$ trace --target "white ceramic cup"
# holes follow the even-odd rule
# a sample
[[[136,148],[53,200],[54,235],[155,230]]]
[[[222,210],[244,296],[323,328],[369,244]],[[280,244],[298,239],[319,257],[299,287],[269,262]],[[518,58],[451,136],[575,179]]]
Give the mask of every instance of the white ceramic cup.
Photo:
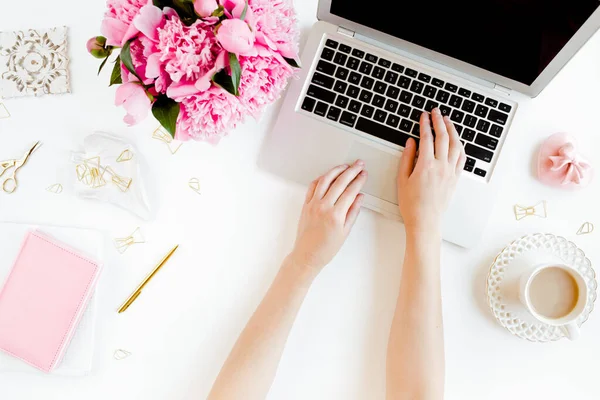
[[[580,331],[576,321],[584,313],[588,299],[588,288],[583,277],[578,271],[571,267],[560,263],[544,263],[523,274],[520,279],[520,285],[519,296],[520,300],[534,318],[543,323],[561,328],[568,339],[573,340],[577,339],[580,335]],[[548,268],[560,268],[564,270],[574,278],[579,290],[579,297],[576,305],[570,313],[562,317],[554,319],[545,317],[537,312],[533,306],[530,297],[530,292],[531,284],[538,274]]]

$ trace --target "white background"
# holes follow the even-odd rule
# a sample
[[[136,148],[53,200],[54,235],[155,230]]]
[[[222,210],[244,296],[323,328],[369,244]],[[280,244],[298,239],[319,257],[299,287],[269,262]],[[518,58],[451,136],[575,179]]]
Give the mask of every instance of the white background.
[[[0,10],[0,30],[69,26],[73,95],[5,100],[13,118],[0,121],[0,158],[13,158],[37,139],[45,143],[20,173],[21,187],[13,196],[0,195],[0,219],[94,227],[107,232],[107,265],[100,283],[100,306],[94,374],[82,379],[0,373],[0,398],[10,400],[69,399],[204,399],[233,343],[266,290],[293,240],[304,189],[257,169],[258,154],[279,106],[273,106],[260,122],[248,121],[217,147],[189,142],[173,157],[161,143],[150,138],[156,122],[150,118],[136,128],[127,128],[121,120],[125,112],[113,106],[114,88],[107,88],[110,68],[97,78],[98,61],[85,53],[86,39],[99,33],[104,1],[32,0],[27,3],[3,0]],[[484,294],[486,272],[496,253],[509,241],[525,233],[552,232],[576,241],[594,262],[599,260],[598,233],[580,238],[574,234],[586,219],[600,224],[598,179],[584,191],[564,192],[546,187],[534,180],[532,169],[534,154],[544,137],[560,130],[575,133],[592,163],[600,168],[600,133],[598,124],[600,77],[600,35],[594,37],[539,97],[521,106],[503,153],[502,172],[510,176],[479,247],[466,251],[444,243],[442,271],[446,351],[446,398],[450,400],[479,399],[600,399],[600,316],[597,311],[584,326],[580,341],[535,345],[512,336],[495,322],[488,308]],[[384,400],[386,344],[399,285],[404,246],[404,227],[365,209],[341,253],[315,282],[295,324],[269,399]],[[145,223],[116,208],[76,199],[66,187],[62,195],[52,195],[43,189],[59,180],[69,152],[79,146],[84,136],[99,128],[133,140],[148,160],[148,174],[156,212],[154,221]],[[175,243],[181,244],[179,251],[128,312],[118,316],[115,310],[158,259]],[[528,205],[547,199],[550,218],[515,221],[511,209],[516,202]],[[119,255],[108,240],[126,235],[140,225],[148,242]],[[304,39],[316,17],[317,0],[296,1]],[[202,181],[201,197],[188,188],[187,181],[194,176]],[[117,348],[127,349],[134,355],[120,362],[111,357]]]

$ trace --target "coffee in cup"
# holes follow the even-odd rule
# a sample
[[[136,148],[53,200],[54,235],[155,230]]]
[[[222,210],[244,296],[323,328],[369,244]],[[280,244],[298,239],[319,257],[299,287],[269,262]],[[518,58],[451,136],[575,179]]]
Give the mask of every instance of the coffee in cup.
[[[541,264],[521,277],[520,286],[520,297],[521,301],[532,315],[541,322],[546,324],[560,327],[569,339],[574,340],[579,336],[579,328],[576,321],[584,312],[587,302],[587,285],[582,275],[577,271],[569,266],[556,263]]]
[[[576,280],[570,272],[565,269],[558,266],[550,266],[537,273],[532,279],[529,290],[529,296],[533,307],[537,313],[547,318],[556,319],[566,316],[574,310],[578,302],[580,293]]]

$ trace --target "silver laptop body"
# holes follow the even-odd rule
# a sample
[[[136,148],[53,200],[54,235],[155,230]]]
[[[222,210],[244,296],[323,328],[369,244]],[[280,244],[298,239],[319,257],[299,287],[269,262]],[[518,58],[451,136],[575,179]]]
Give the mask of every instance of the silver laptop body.
[[[418,137],[417,114],[438,106],[453,119],[460,130],[469,160],[443,222],[443,239],[463,247],[472,247],[481,238],[503,180],[501,163],[511,162],[502,151],[518,108],[518,102],[536,96],[600,27],[600,9],[588,3],[586,10],[578,10],[575,19],[581,23],[564,44],[555,46],[557,53],[552,58],[545,54],[547,64],[537,72],[529,68],[513,73],[512,62],[498,61],[515,79],[432,49],[387,33],[396,29],[393,18],[381,30],[375,13],[372,19],[363,20],[352,3],[359,2],[344,0],[320,0],[318,20],[310,32],[301,57],[302,69],[298,79],[292,81],[273,130],[269,133],[259,159],[261,167],[283,178],[306,184],[334,166],[360,159],[365,160],[370,178],[364,189],[365,206],[391,218],[399,218],[396,178],[398,163],[407,137]],[[453,48],[478,54],[478,46],[485,46],[485,38],[475,30],[473,43],[458,44]],[[391,9],[403,9],[403,3],[390,2],[390,13],[398,13],[398,24],[402,23],[402,13]],[[423,19],[436,8],[430,5],[424,14],[411,17]],[[503,43],[494,37],[495,47],[501,47]],[[405,34],[420,36],[417,29]],[[380,1],[376,8],[382,10],[386,8]],[[440,44],[448,38],[439,35]],[[429,23],[423,22],[423,29],[428,29]],[[507,0],[490,3],[513,3]],[[554,10],[558,14],[565,14],[564,10]],[[352,14],[351,19],[339,15]]]

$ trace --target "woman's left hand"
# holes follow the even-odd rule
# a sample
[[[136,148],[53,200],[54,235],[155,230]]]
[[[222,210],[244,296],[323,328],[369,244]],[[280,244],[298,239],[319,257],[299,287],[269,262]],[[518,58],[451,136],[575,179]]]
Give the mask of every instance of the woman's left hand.
[[[308,268],[312,271],[318,272],[333,259],[343,245],[353,226],[359,214],[363,196],[360,192],[367,180],[364,162],[358,160],[351,166],[345,165],[337,166],[310,184],[299,224],[297,238],[290,259],[297,265]]]

